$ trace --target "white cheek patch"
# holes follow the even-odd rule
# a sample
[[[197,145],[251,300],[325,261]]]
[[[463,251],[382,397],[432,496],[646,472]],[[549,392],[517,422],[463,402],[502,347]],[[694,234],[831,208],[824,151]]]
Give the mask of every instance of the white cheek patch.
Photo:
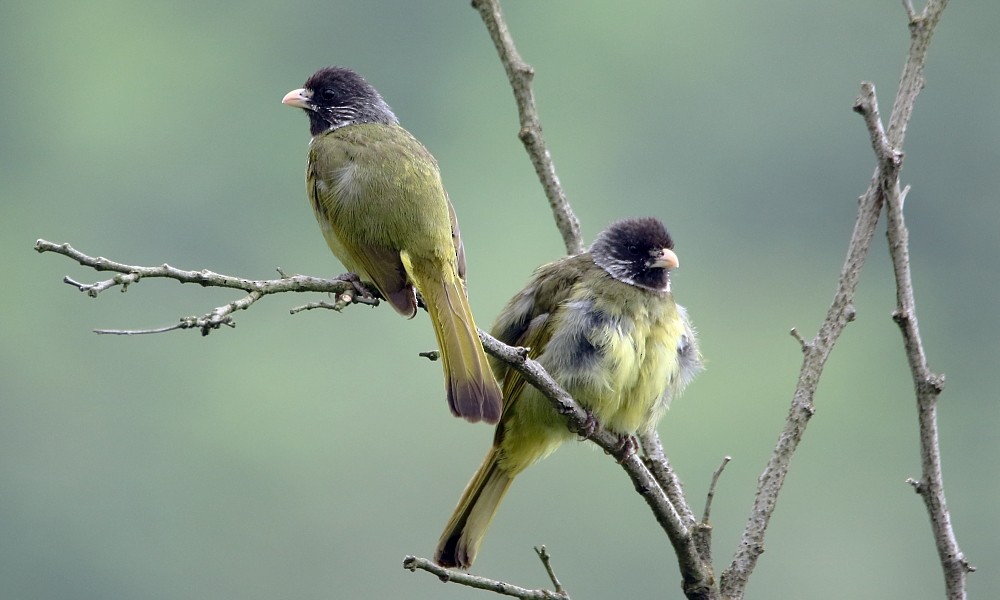
[[[611,257],[601,266],[617,280],[634,286],[638,284],[636,280],[631,274],[633,269],[633,264],[629,261]]]

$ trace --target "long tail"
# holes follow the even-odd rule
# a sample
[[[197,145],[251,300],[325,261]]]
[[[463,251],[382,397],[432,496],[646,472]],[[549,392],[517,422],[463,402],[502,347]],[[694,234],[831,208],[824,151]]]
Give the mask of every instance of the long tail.
[[[463,285],[457,275],[445,276],[443,281],[438,277],[414,278],[427,306],[441,353],[449,405],[453,414],[474,422],[481,420],[495,424],[500,418],[502,396],[478,336],[477,330]]]
[[[474,561],[489,526],[495,515],[501,501],[509,488],[514,476],[501,468],[499,464],[499,448],[493,447],[487,455],[483,463],[467,486],[440,539],[434,560],[443,567],[468,569]]]

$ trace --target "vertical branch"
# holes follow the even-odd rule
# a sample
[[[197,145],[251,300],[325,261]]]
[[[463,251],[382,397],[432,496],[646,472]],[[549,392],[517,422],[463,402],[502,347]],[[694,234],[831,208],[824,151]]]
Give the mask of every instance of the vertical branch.
[[[916,395],[920,436],[921,481],[909,481],[924,501],[931,523],[933,535],[944,575],[947,599],[958,600],[966,598],[966,575],[976,569],[967,560],[959,546],[952,526],[944,492],[936,413],[937,403],[944,384],[944,376],[933,373],[929,368],[918,325],[910,265],[908,231],[904,220],[903,208],[908,187],[901,191],[897,169],[891,179],[884,182],[887,205],[887,239],[895,277],[897,304],[892,316],[900,329]],[[908,2],[904,2],[908,13],[911,36],[910,57],[905,68],[888,129],[887,144],[897,149],[902,142],[913,101],[923,84],[923,64],[929,43],[947,0],[931,0],[921,14],[917,14]]]
[[[897,286],[897,307],[891,316],[901,330],[909,366],[914,383],[917,402],[922,472],[920,481],[909,480],[917,493],[922,497],[929,515],[940,562],[944,572],[947,597],[952,600],[965,599],[966,574],[976,569],[970,565],[959,547],[951,522],[944,492],[936,414],[937,402],[944,384],[944,376],[933,373],[928,366],[919,330],[913,293],[908,251],[908,232],[905,225],[902,209],[908,187],[900,193],[891,194],[888,204],[888,229],[887,234]]]
[[[518,53],[504,19],[498,0],[473,0],[472,5],[479,13],[491,36],[512,87],[518,110],[521,128],[518,135],[524,145],[548,198],[556,224],[562,236],[568,254],[579,254],[584,250],[579,223],[564,193],[544,138],[535,105],[531,84],[534,73],[532,67],[524,62]]]

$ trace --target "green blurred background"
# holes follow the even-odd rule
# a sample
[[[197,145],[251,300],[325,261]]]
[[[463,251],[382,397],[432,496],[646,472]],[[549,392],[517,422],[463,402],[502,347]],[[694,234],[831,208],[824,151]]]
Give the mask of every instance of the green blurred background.
[[[101,277],[61,257],[31,250],[38,236],[132,264],[204,268],[252,278],[271,278],[279,265],[289,273],[338,274],[303,194],[307,119],[278,101],[320,65],[352,65],[378,87],[403,121],[437,156],[466,239],[473,309],[484,327],[535,266],[560,256],[562,245],[517,135],[516,111],[504,74],[478,15],[464,2],[30,2],[0,3],[0,232],[5,290],[0,299],[0,593],[3,599],[458,598],[486,596],[400,569],[404,554],[430,555],[450,511],[488,446],[491,430],[452,419],[445,407],[439,368],[416,356],[435,345],[426,317],[405,321],[386,309],[288,314],[289,308],[321,297],[271,296],[237,318],[236,330],[124,338],[96,336],[90,329],[165,326],[236,298],[233,293],[153,280],[91,300],[60,281],[65,274],[87,282]],[[659,430],[698,511],[712,471],[726,454],[734,457],[718,488],[714,511],[716,567],[727,565],[746,519],[755,483],[786,414],[801,357],[791,326],[812,337],[830,303],[861,194],[874,168],[866,129],[851,107],[862,79],[875,81],[886,118],[909,41],[900,2],[549,2],[508,2],[506,12],[521,53],[537,71],[535,93],[558,172],[590,238],[615,217],[661,216],[674,233],[682,263],[673,287],[700,329],[709,369],[673,407]],[[959,542],[979,571],[969,579],[973,598],[1000,588],[998,321],[1000,78],[996,60],[1000,3],[978,0],[952,3],[935,35],[921,95],[907,136],[904,178],[918,309],[931,366],[949,377],[939,414],[948,499]],[[914,399],[897,327],[890,321],[894,289],[881,231],[860,283],[857,315],[831,356],[816,399],[818,412],[793,463],[748,598],[939,598],[944,588],[923,504],[903,480],[920,474]],[[679,576],[668,544],[614,462],[585,444],[574,444],[519,477],[489,534],[475,572],[527,586],[548,584],[531,546],[545,543],[573,598],[680,597]]]

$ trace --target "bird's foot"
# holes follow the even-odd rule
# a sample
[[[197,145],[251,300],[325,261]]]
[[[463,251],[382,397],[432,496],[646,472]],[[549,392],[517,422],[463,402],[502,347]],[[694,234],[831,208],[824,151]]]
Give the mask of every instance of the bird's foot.
[[[366,300],[385,299],[376,291],[370,290],[360,279],[357,274],[348,272],[350,273],[344,273],[335,277],[334,280],[350,283],[357,295]]]
[[[598,423],[592,412],[588,409],[584,408],[584,410],[586,417],[582,426],[578,428],[574,428],[573,432],[579,435],[580,442],[589,439],[597,429]]]
[[[619,435],[618,443],[614,449],[609,453],[616,457],[618,463],[620,464],[637,453],[639,447],[639,443],[637,439],[634,435],[628,433]]]

